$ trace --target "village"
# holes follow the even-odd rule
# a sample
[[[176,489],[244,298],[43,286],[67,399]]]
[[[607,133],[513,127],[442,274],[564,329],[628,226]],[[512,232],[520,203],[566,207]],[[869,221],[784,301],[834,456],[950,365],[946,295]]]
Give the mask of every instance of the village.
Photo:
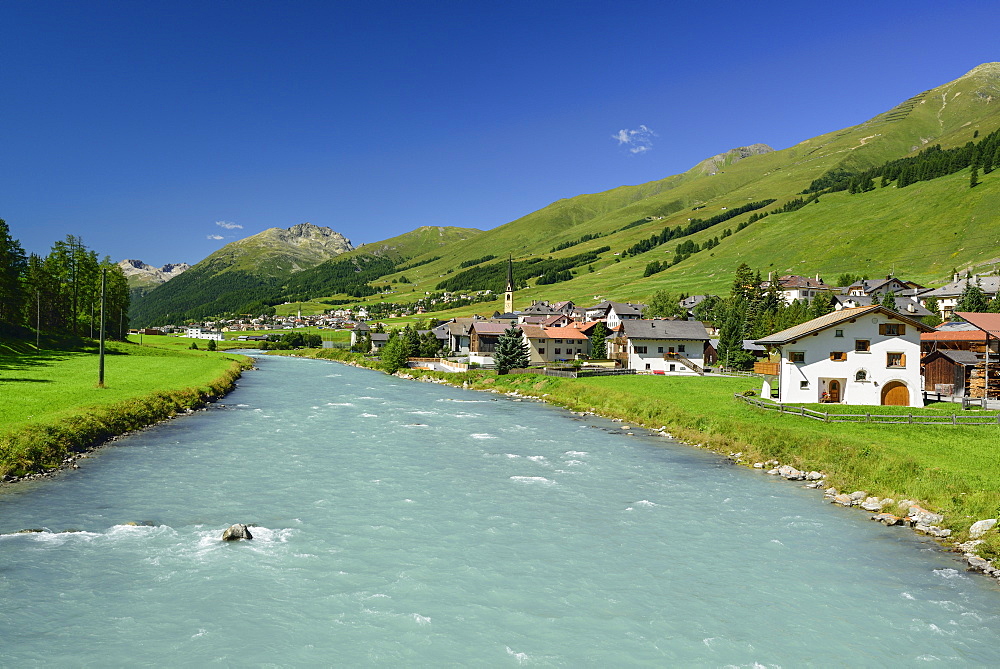
[[[640,374],[686,376],[721,374],[755,375],[761,379],[760,396],[781,403],[807,403],[922,407],[928,398],[986,406],[984,399],[996,400],[1000,386],[1000,314],[984,312],[1000,290],[1000,276],[955,274],[951,283],[934,290],[893,276],[872,280],[863,279],[846,286],[831,286],[816,276],[785,275],[760,282],[760,291],[770,291],[785,305],[831,304],[831,311],[766,336],[741,340],[742,366],[720,356],[720,324],[698,318],[699,306],[718,297],[706,295],[683,296],[671,316],[649,316],[649,305],[605,300],[586,308],[567,301],[537,301],[516,310],[513,278],[509,274],[502,313],[430,321],[427,328],[415,333],[425,342],[410,354],[408,366],[449,371],[496,367],[494,356],[499,339],[514,326],[527,353],[526,368],[535,373],[554,375]],[[257,330],[334,329],[349,330],[351,350],[377,356],[395,333],[382,322],[370,322],[367,308],[330,310],[322,315],[249,318],[143,330],[146,334],[176,333],[194,339],[265,341],[270,337]],[[971,290],[979,296],[979,303],[961,309]],[[322,336],[324,347],[345,346]]]

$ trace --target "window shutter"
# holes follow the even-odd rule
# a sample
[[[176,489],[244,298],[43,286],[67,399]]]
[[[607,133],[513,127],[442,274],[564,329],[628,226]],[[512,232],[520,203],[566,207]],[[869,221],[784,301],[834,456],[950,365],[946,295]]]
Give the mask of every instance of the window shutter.
[[[897,326],[898,335],[901,336],[905,334],[905,324],[901,324]]]
[[[906,357],[904,352],[900,357],[900,365],[903,367],[907,366],[906,365]]]
[[[883,324],[879,324],[879,334],[881,335],[885,335],[886,333],[886,324],[882,323]]]

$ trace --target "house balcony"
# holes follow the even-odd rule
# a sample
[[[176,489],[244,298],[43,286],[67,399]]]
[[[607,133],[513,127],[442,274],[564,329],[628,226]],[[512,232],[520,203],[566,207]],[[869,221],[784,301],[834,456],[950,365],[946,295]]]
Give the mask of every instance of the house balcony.
[[[753,373],[770,376],[778,376],[780,373],[780,362],[754,362]]]

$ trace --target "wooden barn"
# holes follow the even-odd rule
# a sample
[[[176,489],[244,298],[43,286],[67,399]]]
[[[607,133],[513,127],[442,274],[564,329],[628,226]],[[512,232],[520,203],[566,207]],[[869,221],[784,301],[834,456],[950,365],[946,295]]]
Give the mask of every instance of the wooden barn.
[[[922,361],[924,381],[924,390],[930,392],[940,392],[951,395],[960,396],[966,396],[973,370],[980,361],[980,356],[971,351],[963,350],[937,350],[925,356]]]

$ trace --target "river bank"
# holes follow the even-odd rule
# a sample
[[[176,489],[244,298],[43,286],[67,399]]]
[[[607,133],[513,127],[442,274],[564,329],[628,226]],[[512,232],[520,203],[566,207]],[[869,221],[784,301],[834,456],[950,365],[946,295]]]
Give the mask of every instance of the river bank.
[[[1000,555],[1000,536],[994,527],[979,536],[977,522],[996,518],[1000,501],[1000,472],[987,464],[1000,457],[1000,430],[996,427],[907,426],[819,423],[757,410],[733,399],[735,393],[757,388],[755,379],[712,377],[691,378],[636,376],[567,379],[527,374],[498,376],[485,370],[452,373],[410,369],[399,373],[408,378],[543,400],[575,412],[591,413],[660,432],[680,442],[721,453],[737,464],[782,476],[825,493],[827,501],[861,510],[886,524],[905,524],[936,538],[943,546],[962,553],[971,568],[1000,577],[992,565]],[[377,362],[357,354],[327,349],[293,353],[377,369]],[[811,481],[804,478],[811,472],[821,473],[821,479]]]
[[[97,389],[89,375],[80,376],[80,367],[90,368],[93,356],[71,352],[48,352],[43,356],[17,359],[17,378],[0,378],[7,393],[0,407],[4,429],[0,436],[0,485],[45,476],[62,468],[75,466],[75,460],[97,447],[123,435],[204,406],[232,390],[243,371],[252,367],[252,360],[243,356],[166,351],[126,346],[111,350],[115,356],[109,360],[109,388]]]

